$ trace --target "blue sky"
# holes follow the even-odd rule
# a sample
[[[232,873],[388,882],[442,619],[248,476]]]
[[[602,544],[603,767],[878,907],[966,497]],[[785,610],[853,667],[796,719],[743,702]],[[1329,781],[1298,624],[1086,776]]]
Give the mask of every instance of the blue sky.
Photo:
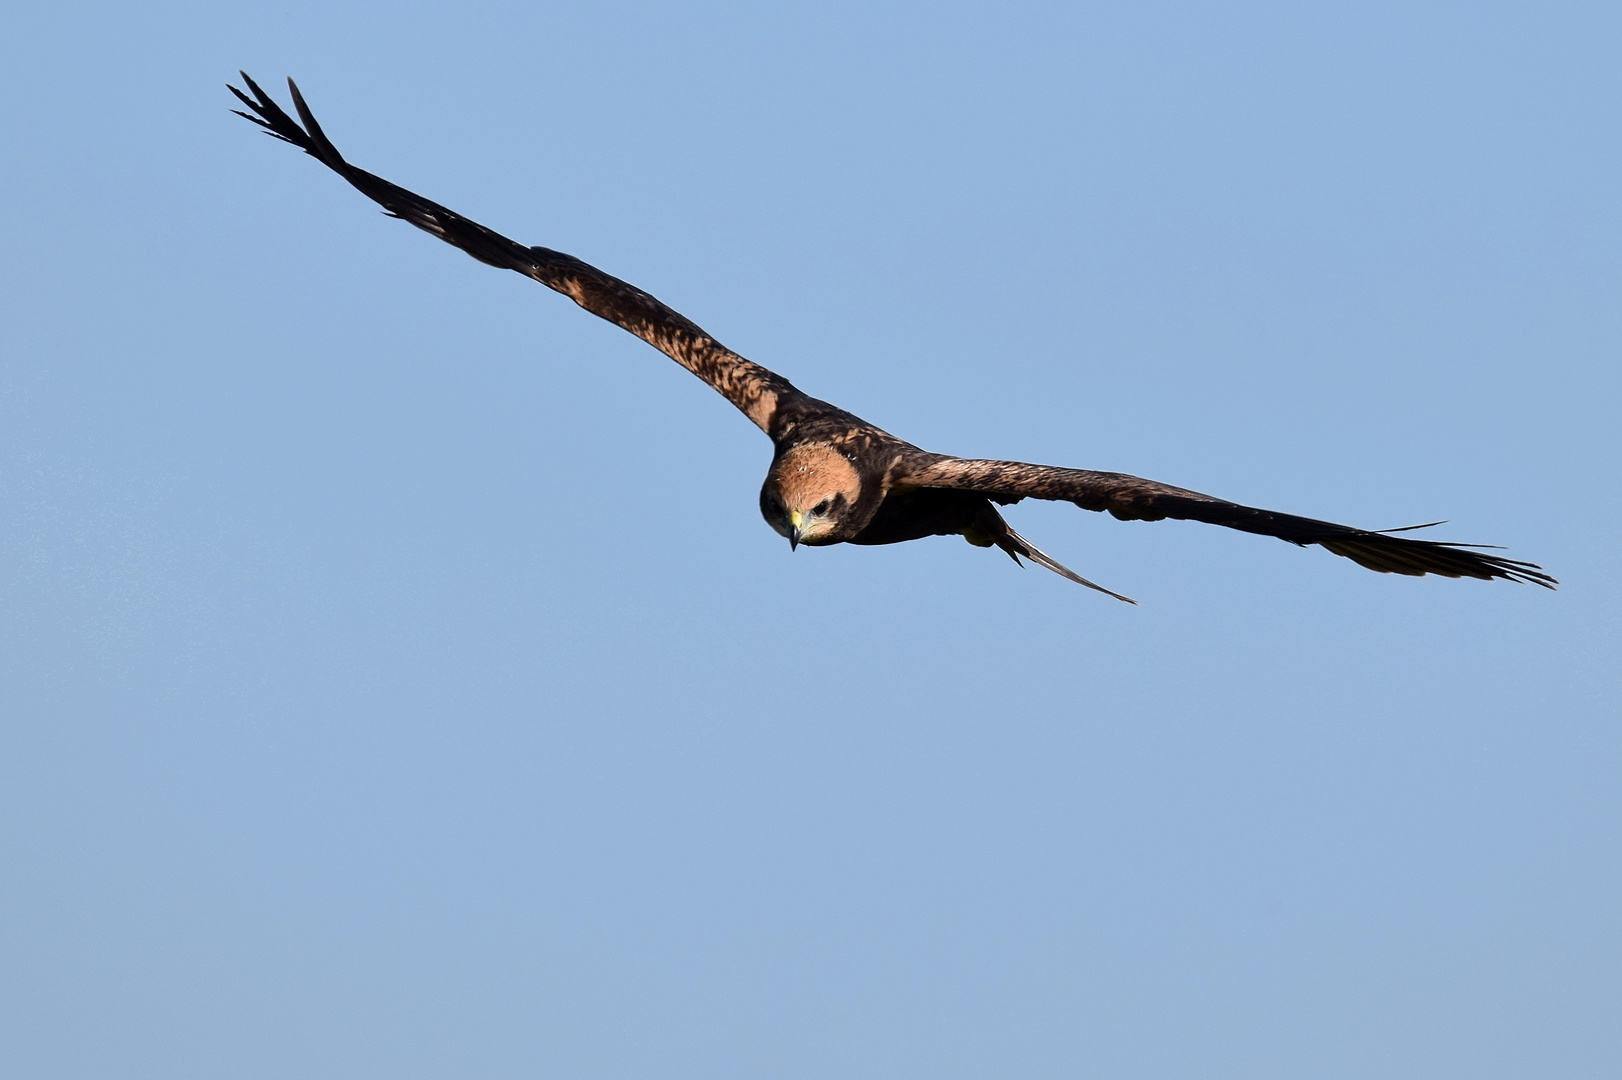
[[[14,12],[0,46],[0,186],[7,208],[0,285],[0,1071],[16,1076],[1123,1077],[1609,1077],[1622,1061],[1618,484],[1621,17],[1598,4],[1131,5],[305,4],[62,6]],[[1133,609],[955,540],[789,552],[755,508],[770,445],[717,395],[648,347],[519,276],[497,272],[388,219],[322,168],[231,115],[223,84],[242,66],[276,93],[290,73],[349,159],[521,240],[572,252],[645,288],[795,383],[931,450],[1128,471],[1266,507],[1381,529],[1447,517],[1445,538],[1501,544],[1561,577],[1563,590],[1375,575],[1321,552],[1191,523],[1126,523],[1056,505],[1011,507],[1014,527],[1082,573],[1143,602]]]

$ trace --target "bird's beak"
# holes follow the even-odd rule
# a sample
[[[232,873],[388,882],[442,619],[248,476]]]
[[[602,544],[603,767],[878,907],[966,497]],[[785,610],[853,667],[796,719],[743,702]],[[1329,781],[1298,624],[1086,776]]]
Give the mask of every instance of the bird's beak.
[[[802,524],[803,518],[801,513],[797,511],[791,511],[789,515],[790,526],[788,536],[792,551],[796,550],[802,535]]]

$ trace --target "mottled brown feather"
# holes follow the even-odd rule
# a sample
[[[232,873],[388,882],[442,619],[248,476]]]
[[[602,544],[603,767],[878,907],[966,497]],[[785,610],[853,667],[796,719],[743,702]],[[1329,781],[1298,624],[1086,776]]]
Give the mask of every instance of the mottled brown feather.
[[[649,294],[572,256],[543,247],[526,247],[448,209],[346,162],[323,132],[291,78],[287,81],[303,127],[276,104],[246,73],[241,73],[253,98],[234,87],[228,87],[253,114],[236,111],[280,139],[304,149],[393,216],[417,226],[486,264],[519,272],[571,298],[583,308],[643,339],[712,386],[768,434],[789,419],[783,406],[809,399],[782,377],[730,351],[695,324]]]

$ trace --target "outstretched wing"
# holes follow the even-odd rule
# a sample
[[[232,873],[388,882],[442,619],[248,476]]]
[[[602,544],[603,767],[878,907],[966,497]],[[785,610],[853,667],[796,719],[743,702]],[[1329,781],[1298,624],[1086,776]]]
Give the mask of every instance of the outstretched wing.
[[[892,474],[892,483],[978,492],[1005,504],[1028,497],[1072,502],[1086,510],[1107,511],[1120,520],[1192,520],[1279,538],[1300,546],[1318,545],[1374,571],[1415,576],[1434,574],[1451,578],[1508,579],[1553,588],[1558,582],[1535,565],[1480,551],[1478,546],[1419,540],[1392,534],[1411,530],[1372,531],[1258,509],[1125,474],[1072,469],[1015,462],[963,459],[919,452],[903,460]]]
[[[307,151],[392,215],[425,230],[486,264],[519,272],[567,296],[587,310],[645,340],[715,388],[768,434],[774,434],[774,421],[783,405],[811,403],[810,399],[782,377],[726,349],[702,329],[649,294],[574,257],[542,247],[526,247],[437,204],[347,163],[326,137],[291,79],[288,83],[302,126],[291,118],[244,72],[242,76],[253,96],[228,87],[253,114],[233,110],[274,136]]]

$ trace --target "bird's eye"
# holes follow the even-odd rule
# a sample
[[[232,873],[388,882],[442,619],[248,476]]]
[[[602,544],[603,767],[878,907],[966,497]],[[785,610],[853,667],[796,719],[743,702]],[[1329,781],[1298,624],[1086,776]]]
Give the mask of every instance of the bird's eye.
[[[827,513],[831,505],[831,499],[824,499],[813,508],[812,513],[817,516],[821,516]]]

